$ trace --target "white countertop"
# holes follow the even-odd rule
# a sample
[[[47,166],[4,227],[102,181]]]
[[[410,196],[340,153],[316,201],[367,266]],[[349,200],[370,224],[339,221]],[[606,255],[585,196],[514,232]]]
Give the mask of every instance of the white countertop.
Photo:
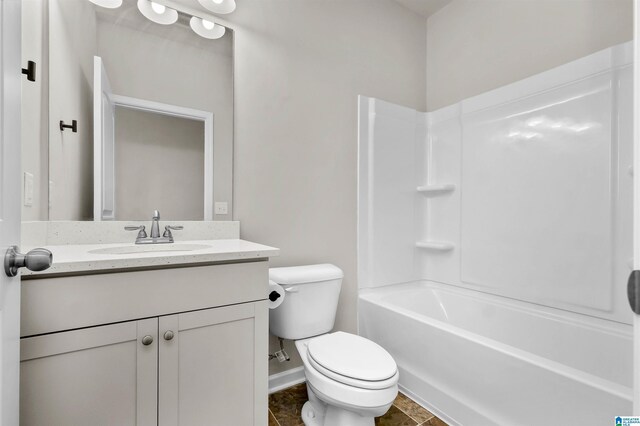
[[[49,269],[39,272],[34,272],[23,269],[22,276],[32,277],[37,275],[48,276],[62,274],[116,270],[125,270],[129,268],[149,268],[217,262],[234,261],[273,257],[279,255],[279,249],[239,239],[220,239],[216,240],[178,241],[172,244],[137,245],[130,243],[56,245],[43,246],[53,252],[53,264]],[[140,252],[120,254],[104,253],[99,251],[119,250],[126,251],[130,248],[132,250],[154,250],[149,252]],[[197,245],[204,246],[195,250],[181,251],[167,251],[173,249],[186,248]]]

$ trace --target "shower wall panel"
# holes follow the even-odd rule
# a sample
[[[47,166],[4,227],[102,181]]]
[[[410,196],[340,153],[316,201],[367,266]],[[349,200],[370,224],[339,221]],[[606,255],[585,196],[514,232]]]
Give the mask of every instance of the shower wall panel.
[[[633,110],[632,45],[627,42],[434,112],[423,113],[372,98],[360,97],[358,248],[359,288],[377,287],[421,280],[437,282],[625,323],[632,321],[624,293],[632,255],[632,114]]]
[[[427,142],[430,154],[425,179],[432,182],[456,184],[457,191],[448,196],[427,198],[421,214],[427,225],[424,239],[452,242],[454,249],[445,253],[422,252],[418,257],[420,278],[464,287],[521,300],[623,322],[631,321],[623,296],[632,253],[631,238],[632,90],[631,45],[625,43],[507,86],[464,101],[458,105],[459,114],[452,117],[452,107],[430,113]]]
[[[359,280],[362,287],[375,287],[406,282],[415,279],[414,257],[416,192],[415,187],[419,165],[423,162],[419,159],[422,142],[425,137],[425,115],[411,109],[371,98],[359,96],[359,144],[358,247]]]

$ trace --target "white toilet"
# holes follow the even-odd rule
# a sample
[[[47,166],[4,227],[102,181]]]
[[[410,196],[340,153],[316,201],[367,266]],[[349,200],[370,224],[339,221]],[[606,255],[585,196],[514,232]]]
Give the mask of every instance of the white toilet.
[[[274,335],[286,339],[295,340],[296,347],[303,361],[309,398],[302,410],[302,418],[305,426],[374,426],[374,417],[383,415],[390,407],[398,392],[398,372],[396,363],[389,353],[377,344],[363,337],[343,332],[328,333],[333,327],[343,275],[342,269],[329,264],[296,267],[272,268],[269,272],[270,280],[282,286],[286,293],[282,305],[270,311],[270,332]]]

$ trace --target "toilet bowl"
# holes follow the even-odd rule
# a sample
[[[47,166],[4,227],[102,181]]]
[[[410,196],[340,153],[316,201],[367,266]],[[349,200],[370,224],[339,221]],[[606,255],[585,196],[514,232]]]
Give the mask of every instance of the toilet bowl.
[[[373,342],[356,335],[341,332],[337,332],[308,339],[295,341],[296,347],[303,361],[309,399],[302,411],[302,419],[306,426],[337,425],[369,426],[374,424],[374,417],[380,416],[387,412],[398,393],[398,371],[394,360],[385,350]]]
[[[269,278],[283,287],[286,295],[281,305],[270,312],[270,332],[280,338],[295,340],[295,344],[303,362],[309,398],[302,409],[302,420],[306,426],[374,426],[374,417],[383,415],[390,407],[398,393],[398,372],[396,363],[388,352],[375,343],[363,337],[343,332],[328,333],[333,327],[343,273],[339,268],[328,264],[283,268],[271,268]]]

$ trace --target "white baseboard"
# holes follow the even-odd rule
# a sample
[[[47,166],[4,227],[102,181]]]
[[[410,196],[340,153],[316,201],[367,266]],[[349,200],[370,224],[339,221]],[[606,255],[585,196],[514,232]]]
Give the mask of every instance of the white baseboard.
[[[269,377],[269,394],[279,391],[303,382],[305,381],[304,369],[303,365],[299,367],[295,368],[271,375]]]

